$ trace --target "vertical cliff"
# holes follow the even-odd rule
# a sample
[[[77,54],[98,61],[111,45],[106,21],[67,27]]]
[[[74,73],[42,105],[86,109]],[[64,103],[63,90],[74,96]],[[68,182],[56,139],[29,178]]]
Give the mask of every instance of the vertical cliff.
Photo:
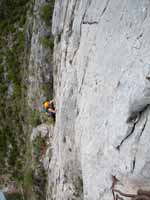
[[[24,174],[24,181],[23,185],[25,190],[26,196],[32,200],[37,200],[46,199],[47,172],[46,159],[44,159],[46,152],[49,152],[50,144],[49,139],[53,131],[53,119],[49,117],[43,111],[43,101],[49,99],[53,97],[53,71],[52,64],[53,42],[53,37],[51,31],[51,23],[53,11],[54,3],[53,1],[39,0],[35,0],[30,11],[29,9],[27,14],[26,33],[26,65],[24,69],[24,81],[26,85],[26,94],[24,99],[27,107],[26,113],[27,115],[26,119],[27,119],[24,129],[28,136],[27,138],[26,153],[26,168]]]
[[[20,193],[18,194],[7,194],[8,199],[14,198],[16,200],[21,199],[20,192],[24,199],[36,200],[41,198],[46,199],[46,185],[47,181],[46,176],[46,161],[44,160],[44,156],[49,145],[49,138],[51,135],[53,127],[53,120],[48,117],[42,110],[42,104],[44,100],[52,98],[53,94],[53,76],[52,63],[53,41],[51,30],[51,22],[54,3],[53,1],[40,0],[35,1],[29,0],[9,0],[0,2],[0,49],[1,54],[0,57],[0,97],[0,122],[1,120],[0,129],[0,189],[9,193]]]
[[[137,200],[142,198],[147,200],[149,195],[145,194],[141,198],[139,189],[149,190],[150,184],[150,166],[149,145],[150,137],[149,133],[150,123],[149,115],[150,93],[150,39],[149,35],[150,27],[150,0],[56,0],[54,5],[54,0],[1,0],[0,5],[0,115],[0,188],[10,192],[20,192],[24,199],[37,200],[99,200],[126,199]],[[42,104],[44,100],[54,97],[57,114],[55,120],[42,111]]]
[[[150,41],[149,37],[150,25],[150,4],[149,0],[99,0],[65,1],[56,0],[53,18],[53,33],[55,38],[54,61],[54,79],[56,99],[57,114],[53,142],[53,155],[49,167],[49,184],[48,199],[71,199],[104,200],[113,199],[112,188],[116,188],[127,194],[131,193],[136,194],[139,188],[145,189],[149,189],[149,129],[150,125],[149,114],[149,105],[150,101],[149,90],[149,78],[150,62],[149,47]],[[127,199],[118,192],[114,192],[114,195],[118,195],[122,198]]]

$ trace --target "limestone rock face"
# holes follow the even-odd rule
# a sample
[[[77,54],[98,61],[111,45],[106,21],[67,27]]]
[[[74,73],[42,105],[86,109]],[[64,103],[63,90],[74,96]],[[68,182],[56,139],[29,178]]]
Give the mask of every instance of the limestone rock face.
[[[47,1],[45,0],[37,0],[34,5],[33,8],[33,12],[31,16],[32,17],[28,16],[28,20],[27,39],[30,43],[29,61],[28,70],[27,82],[28,88],[27,94],[28,94],[27,98],[27,102],[29,106],[35,109],[41,110],[41,107],[42,103],[45,99],[45,93],[53,94],[52,93],[52,87],[53,82],[52,75],[52,60],[51,53],[48,47],[45,47],[44,44],[45,39],[48,40],[51,38],[51,27],[48,27],[45,23],[41,16],[43,11],[42,10],[45,5],[47,5]],[[49,91],[44,91],[47,90]]]
[[[46,192],[47,186],[46,188],[47,178],[47,173],[48,169],[49,161],[51,158],[51,152],[52,148],[51,144],[53,132],[53,125],[49,125],[45,123],[44,125],[44,123],[34,128],[33,127],[32,133],[30,137],[30,141],[31,155],[32,164],[34,183],[33,188],[35,193],[34,197],[31,198],[36,199],[42,199],[40,198],[46,199]]]
[[[150,185],[150,136],[149,132],[150,128],[150,116],[149,112],[150,96],[150,83],[149,79],[150,67],[150,0],[112,0],[56,0],[53,18],[53,33],[55,37],[54,62],[55,66],[54,71],[54,77],[56,100],[57,115],[53,141],[53,156],[49,165],[49,190],[47,195],[47,199],[68,200],[78,199],[93,200],[113,200],[113,195],[111,190],[112,186],[125,193],[137,193],[138,188],[149,189]],[[113,179],[118,180],[113,182]]]

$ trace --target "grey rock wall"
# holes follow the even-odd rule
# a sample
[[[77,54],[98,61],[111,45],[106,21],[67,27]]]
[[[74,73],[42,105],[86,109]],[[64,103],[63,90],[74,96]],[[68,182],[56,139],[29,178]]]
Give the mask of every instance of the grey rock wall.
[[[53,33],[55,37],[54,67],[54,78],[56,99],[57,115],[53,141],[53,156],[49,165],[49,188],[47,199],[68,200],[78,199],[93,200],[113,200],[112,188],[118,189],[127,194],[131,193],[136,194],[138,189],[149,189],[150,185],[150,149],[149,145],[150,139],[150,121],[149,116],[150,93],[149,91],[150,85],[149,77],[150,69],[150,0],[70,0],[56,0],[53,18]],[[124,199],[130,199],[124,197],[115,191],[115,195],[119,195]]]
[[[30,14],[28,17],[29,19],[27,33],[27,38],[29,41],[30,45],[29,60],[27,82],[28,87],[27,96],[27,100],[28,104],[32,109],[36,109],[41,110],[41,107],[42,103],[46,98],[47,92],[51,97],[53,90],[53,85],[52,64],[52,58],[51,53],[49,48],[44,46],[43,41],[45,38],[49,38],[48,39],[52,37],[51,31],[51,27],[48,27],[45,23],[41,16],[42,11],[43,7],[48,4],[47,3],[47,1],[43,0],[37,0],[34,5],[33,8],[33,12],[30,18]]]
[[[26,63],[24,71],[24,80],[26,87],[25,101],[26,105],[27,124],[25,124],[24,131],[28,137],[26,142],[28,147],[27,146],[28,155],[26,163],[27,167],[26,170],[27,172],[24,176],[28,178],[30,171],[30,178],[32,183],[25,185],[25,188],[27,199],[36,200],[46,199],[47,181],[47,174],[48,166],[51,155],[51,144],[53,132],[53,119],[49,117],[47,113],[44,113],[43,106],[43,102],[52,98],[53,94],[53,80],[52,53],[53,37],[51,31],[51,23],[47,23],[46,20],[50,18],[48,11],[51,11],[51,7],[53,7],[53,0],[37,0],[35,1],[31,1],[29,6],[26,25]]]

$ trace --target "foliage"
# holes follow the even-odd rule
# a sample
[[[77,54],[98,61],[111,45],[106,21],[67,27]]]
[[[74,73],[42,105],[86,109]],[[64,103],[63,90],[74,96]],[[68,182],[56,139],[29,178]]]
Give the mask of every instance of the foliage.
[[[52,20],[53,11],[54,7],[54,1],[52,1],[42,7],[41,12],[41,17],[47,26],[51,26]]]
[[[83,193],[83,181],[81,177],[79,176],[75,178],[73,182],[74,184],[74,188],[75,190],[74,194],[76,197],[80,197]]]
[[[5,194],[6,199],[9,200],[23,200],[23,198],[21,194],[17,193],[12,193],[14,194]]]
[[[43,84],[41,90],[42,88],[42,92],[43,90],[45,95],[46,95],[47,99],[52,99],[53,98],[52,95],[52,90],[53,92],[52,84],[53,86],[52,82],[48,82]]]
[[[22,153],[25,147],[22,145],[24,144],[23,137],[22,122],[24,119],[22,112],[21,114],[22,96],[22,91],[21,87],[22,83],[21,77],[22,71],[22,65],[24,57],[25,41],[25,36],[24,32],[26,19],[26,14],[28,7],[28,2],[31,0],[7,0],[2,2],[0,10],[0,58],[0,81],[1,79],[0,88],[0,119],[1,123],[0,128],[0,164],[1,174],[9,172],[13,177],[21,177],[22,171],[22,165],[21,161],[23,156]]]
[[[31,159],[31,155],[26,155],[27,143],[29,140],[28,135],[24,135],[24,130],[27,129],[29,123],[31,127],[35,127],[41,123],[40,113],[36,111],[32,111],[29,115],[28,111],[26,114],[26,108],[24,104],[24,97],[23,88],[25,86],[22,79],[24,58],[25,58],[25,34],[26,14],[28,9],[29,3],[34,0],[4,0],[1,5],[0,10],[0,78],[0,122],[0,174],[5,174],[9,173],[11,175],[11,179],[22,183],[29,194],[32,192],[34,183],[33,171],[30,163]],[[46,25],[51,25],[51,19],[52,15],[53,3],[50,5],[49,3],[41,9],[41,16],[44,21]],[[53,41],[48,38],[43,38],[41,41],[44,48],[48,48],[53,51]],[[41,145],[44,146],[44,141],[38,140],[34,147],[37,152],[41,153]],[[21,195],[19,198],[19,194],[13,194],[17,196],[9,196],[9,200],[21,200]],[[27,166],[26,163],[30,164],[24,170],[24,166]]]
[[[50,117],[48,114],[48,113],[43,112],[43,114],[42,112],[40,118],[41,116],[41,122],[44,123],[48,124],[49,125],[54,125],[55,124],[55,120],[54,117]]]
[[[40,37],[40,42],[43,46],[43,47],[51,50],[52,52],[54,47],[54,42],[52,38],[42,37],[41,39]]]
[[[45,153],[47,149],[46,139],[41,137],[42,136],[38,136],[38,138],[37,136],[33,142],[32,143],[33,149],[34,163],[36,168],[36,165],[40,164],[39,161],[42,155],[45,154]]]
[[[35,127],[41,124],[40,115],[41,114],[37,111],[32,111],[29,116],[28,120],[29,124],[33,127]]]
[[[27,167],[26,171],[24,173],[24,184],[25,188],[30,188],[31,189],[33,185],[33,172],[32,168],[28,167]]]

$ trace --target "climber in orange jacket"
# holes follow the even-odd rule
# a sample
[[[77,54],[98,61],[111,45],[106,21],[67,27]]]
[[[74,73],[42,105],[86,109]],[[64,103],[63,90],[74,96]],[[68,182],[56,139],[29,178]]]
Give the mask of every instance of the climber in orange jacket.
[[[49,114],[55,115],[56,111],[54,108],[53,104],[54,102],[54,100],[50,100],[52,101],[46,101],[43,103],[44,111],[48,113]]]

